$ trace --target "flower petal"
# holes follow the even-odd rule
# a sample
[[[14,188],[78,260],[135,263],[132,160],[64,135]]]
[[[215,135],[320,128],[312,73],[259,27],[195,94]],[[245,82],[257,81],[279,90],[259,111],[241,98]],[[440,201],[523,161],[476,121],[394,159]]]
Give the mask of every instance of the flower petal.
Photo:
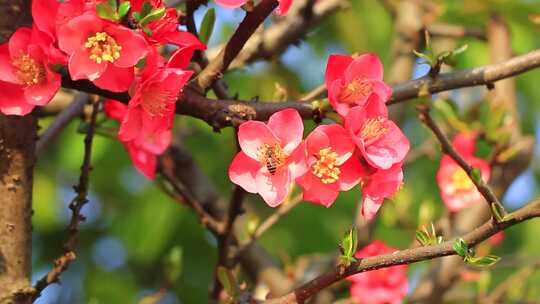
[[[113,37],[122,48],[120,51],[120,57],[113,62],[113,65],[122,68],[126,68],[135,66],[139,60],[143,59],[148,52],[148,45],[143,36],[125,27],[113,25],[105,28],[106,32]]]
[[[279,141],[268,127],[267,125],[262,122],[258,121],[248,121],[241,124],[239,128],[238,134],[238,138],[239,144],[243,152],[254,160],[258,160],[258,149],[264,144],[279,144]]]
[[[94,61],[90,59],[90,54],[87,48],[82,47],[73,52],[69,59],[68,67],[70,76],[73,80],[88,79],[91,81],[93,81],[102,75],[107,68],[108,64],[107,62],[103,62],[100,64],[98,64]]]
[[[118,67],[112,64],[108,64],[106,70],[97,78],[92,81],[95,85],[103,89],[108,90],[114,92],[124,92],[128,90],[134,79],[134,68],[132,67],[124,68]]]
[[[279,170],[273,175],[267,173],[263,173],[261,169],[256,176],[256,181],[257,191],[261,196],[266,203],[271,207],[275,207],[279,205],[284,201],[288,194],[291,188],[291,179],[290,174],[288,170]]]
[[[363,79],[383,80],[383,66],[380,60],[377,55],[370,53],[366,53],[354,59],[345,72],[345,78],[347,83],[353,80],[358,78]]]
[[[353,58],[350,56],[335,54],[333,54],[328,57],[325,78],[325,84],[329,90],[331,86],[335,80],[344,78],[345,71],[346,71],[348,66],[353,62]]]
[[[252,193],[257,193],[257,188],[256,177],[258,173],[261,166],[259,162],[247,156],[244,152],[240,151],[235,157],[231,163],[228,173],[230,179],[233,183],[242,187],[246,191]]]
[[[286,154],[292,153],[300,143],[302,141],[304,128],[302,119],[297,110],[290,108],[274,113],[269,119],[267,126],[281,142],[281,146]]]
[[[243,5],[248,0],[215,0],[215,2],[222,6],[229,8],[237,8]]]
[[[0,112],[6,115],[17,115],[22,116],[27,114],[31,112],[35,106],[27,103],[24,94],[22,87],[18,85],[1,81],[0,82]]]
[[[10,82],[11,83],[16,84],[20,82],[16,75],[16,71],[13,65],[9,52],[9,48],[8,43],[3,43],[5,44],[0,45],[0,81]]]
[[[61,84],[61,78],[59,74],[51,71],[50,69],[46,68],[47,75],[45,80],[38,84],[30,86],[25,89],[25,95],[28,103],[41,106],[49,103],[55,95],[59,89]]]
[[[27,27],[20,27],[13,33],[9,40],[9,50],[12,60],[21,54],[26,54],[28,46],[30,41],[31,35],[31,29]]]
[[[156,155],[142,149],[131,143],[128,143],[125,145],[129,156],[135,168],[142,174],[149,179],[152,180],[155,178],[155,173],[156,169],[157,159]]]
[[[83,47],[90,34],[102,31],[103,23],[95,14],[89,12],[71,19],[65,24],[58,27],[58,42],[59,48],[69,55],[70,55]]]

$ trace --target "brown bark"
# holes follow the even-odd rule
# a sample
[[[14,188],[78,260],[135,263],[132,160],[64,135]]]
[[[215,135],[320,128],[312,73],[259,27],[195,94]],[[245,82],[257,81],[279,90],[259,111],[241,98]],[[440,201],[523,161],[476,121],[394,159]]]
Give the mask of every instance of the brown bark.
[[[0,303],[29,303],[30,299],[26,295],[30,288],[31,254],[31,211],[34,157],[34,151],[36,136],[36,119],[31,115],[23,117],[5,116],[0,114]],[[0,0],[0,43],[4,43],[18,25],[29,24],[30,0],[18,0],[12,1]]]
[[[36,122],[34,116],[17,117],[0,115],[0,303],[28,303],[27,300],[22,299],[30,286],[31,256],[31,212],[34,154],[36,134]]]

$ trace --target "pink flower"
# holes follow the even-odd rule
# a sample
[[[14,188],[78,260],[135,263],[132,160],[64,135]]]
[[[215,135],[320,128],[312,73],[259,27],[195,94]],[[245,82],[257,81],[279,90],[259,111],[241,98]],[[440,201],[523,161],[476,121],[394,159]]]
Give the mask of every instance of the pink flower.
[[[362,168],[360,162],[356,157],[352,157],[355,149],[355,144],[350,138],[346,130],[342,126],[335,124],[330,125],[322,125],[313,130],[306,139],[308,172],[295,180],[303,189],[303,196],[304,200],[310,201],[327,207],[331,206],[337,197],[340,191],[347,191],[359,183],[361,178]]]
[[[60,86],[60,75],[52,71],[49,66],[49,61],[43,49],[35,43],[33,36],[38,35],[37,28],[33,30],[25,27],[21,27],[11,36],[8,42],[0,45],[0,111],[5,114],[10,115],[26,115],[37,105],[45,105],[54,97]]]
[[[456,212],[482,201],[483,197],[465,171],[448,155],[443,155],[436,177],[442,199],[449,211]],[[453,140],[453,145],[456,150],[467,163],[473,167],[480,169],[483,182],[488,182],[490,175],[490,168],[488,162],[474,156],[476,139],[476,135],[469,133],[458,133]]]
[[[119,138],[124,141],[130,141],[146,133],[154,133],[171,129],[174,117],[175,108],[177,100],[184,86],[191,76],[193,72],[174,67],[169,66],[161,66],[161,57],[155,52],[151,52],[147,59],[147,67],[141,73],[141,79],[135,82],[133,95],[128,105],[127,113],[122,121],[119,133]]]
[[[334,54],[329,57],[326,70],[325,82],[328,92],[329,101],[333,108],[342,116],[347,116],[350,108],[359,105],[364,105],[372,95],[377,95],[382,102],[386,102],[390,97],[392,93],[392,89],[383,82],[383,67],[378,57],[374,54],[368,53],[355,58],[348,56]]]
[[[400,188],[403,182],[403,177],[402,164],[399,163],[386,170],[377,169],[366,177],[363,181],[362,194],[362,203],[361,214],[366,220],[370,220],[374,217],[384,201],[385,198],[392,197]]]
[[[72,19],[58,29],[59,48],[69,55],[68,67],[72,80],[88,79],[101,88],[116,92],[127,91],[134,78],[134,66],[148,53],[148,46],[144,38],[139,34],[123,26],[103,20],[96,16],[94,12],[88,11],[83,14]]]
[[[401,303],[405,296],[408,288],[407,271],[407,265],[399,265],[367,272],[356,274],[347,278],[352,283],[350,289],[351,297],[359,303],[366,304],[386,304]],[[376,240],[355,254],[355,258],[362,258],[392,253],[398,250],[388,246],[378,240]]]
[[[248,0],[215,0],[215,2],[225,7],[230,8],[236,8],[240,7],[245,4]],[[276,10],[276,14],[281,15],[285,15],[288,11],[290,8],[292,4],[292,0],[279,0],[279,5]]]
[[[122,141],[135,168],[143,175],[150,179],[154,179],[155,175],[157,160],[157,155],[162,154],[171,143],[172,134],[171,130],[164,130],[157,132],[141,132],[138,137],[128,141]],[[127,113],[127,106],[117,101],[109,100],[105,104],[105,114],[109,117],[118,121],[122,121]]]
[[[402,132],[396,124],[387,118],[388,112],[385,104],[376,96],[371,96],[364,106],[358,106],[351,108],[345,119],[345,128],[350,132],[353,139],[367,162],[372,166],[379,169],[388,169],[394,165],[403,161],[410,147],[408,139]]]
[[[303,133],[303,122],[297,111],[293,109],[286,109],[275,113],[270,117],[267,124],[259,121],[248,121],[241,124],[238,133],[238,138],[241,149],[232,162],[229,168],[229,177],[231,181],[251,193],[259,193],[269,206],[274,207],[282,203],[290,191],[293,181],[298,177],[304,174],[307,170],[305,145],[302,141]]]

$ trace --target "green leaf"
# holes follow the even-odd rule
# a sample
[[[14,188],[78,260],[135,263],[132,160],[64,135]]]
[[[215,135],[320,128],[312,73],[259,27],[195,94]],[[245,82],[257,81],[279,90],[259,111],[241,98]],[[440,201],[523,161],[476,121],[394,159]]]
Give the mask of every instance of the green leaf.
[[[118,9],[118,14],[119,18],[123,18],[129,11],[130,9],[130,2],[128,1],[126,1],[121,3]]]
[[[143,18],[147,16],[152,10],[153,8],[149,1],[145,1],[142,6],[140,12],[140,17]]]
[[[215,23],[215,12],[214,8],[209,8],[211,9],[208,9],[201,23],[199,34],[199,40],[205,44],[209,41],[209,40],[213,31],[213,30]]]
[[[464,258],[469,256],[469,251],[468,246],[465,241],[461,238],[460,238],[456,240],[455,239],[453,246],[454,251],[460,256]]]
[[[153,21],[158,20],[163,17],[166,11],[164,7],[161,8],[153,10],[142,18],[139,22],[141,26],[144,26],[149,23]]]
[[[421,63],[429,64],[431,66],[432,66],[434,61],[432,57],[426,54],[420,52],[413,49],[413,53],[416,54],[414,55],[425,60],[425,61]]]
[[[175,245],[170,251],[166,257],[164,264],[165,272],[167,279],[169,283],[173,283],[177,282],[181,275],[182,271],[182,267],[183,251],[181,247]]]
[[[492,212],[494,215],[497,222],[502,222],[504,221],[507,214],[506,210],[504,208],[501,204],[494,202],[490,204],[492,205],[491,206]]]
[[[357,229],[353,228],[346,233],[342,241],[340,246],[342,250],[343,256],[350,258],[354,256],[358,243]]]
[[[234,297],[236,294],[236,281],[232,273],[226,268],[220,265],[217,269],[217,275],[218,279],[224,288],[224,289],[230,296]]]
[[[140,13],[138,12],[134,12],[133,11],[132,16],[138,23],[140,21],[141,17]]]
[[[471,170],[471,176],[470,174],[471,179],[476,183],[474,184],[481,184],[482,180],[481,177],[481,173],[480,169],[476,168],[473,168],[472,172]]]
[[[112,11],[116,11],[117,9],[117,1],[115,0],[108,0],[107,2]]]
[[[493,265],[497,263],[500,259],[500,257],[493,255],[486,255],[488,256],[478,257],[471,257],[466,261],[470,264],[477,266],[484,267],[488,267]]]
[[[108,5],[102,3],[98,3],[97,5],[96,3],[96,9],[98,16],[104,19],[115,21],[116,21],[115,16],[114,18],[114,13]]]
[[[429,245],[430,241],[429,235],[424,231],[422,230],[417,230],[416,233],[416,239],[422,246],[426,246]]]

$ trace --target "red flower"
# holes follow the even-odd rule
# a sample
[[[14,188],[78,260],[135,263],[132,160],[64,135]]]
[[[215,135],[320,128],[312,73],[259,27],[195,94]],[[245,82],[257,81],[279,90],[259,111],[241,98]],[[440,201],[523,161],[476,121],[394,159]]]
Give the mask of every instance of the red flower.
[[[43,49],[35,43],[33,36],[38,35],[37,29],[31,30],[30,28],[22,27],[17,30],[10,38],[8,42],[0,45],[0,111],[5,114],[10,115],[25,115],[31,111],[36,105],[45,105],[54,97],[60,86],[60,75],[52,71],[49,66],[49,61]]]
[[[358,105],[364,105],[372,95],[377,95],[382,102],[386,102],[390,97],[392,92],[391,88],[383,82],[383,67],[378,57],[374,54],[368,53],[355,58],[349,56],[339,55],[331,55],[328,60],[325,79],[325,83],[327,88],[329,101],[333,108],[342,116],[346,116],[351,108]]]
[[[240,7],[245,4],[248,0],[215,0],[215,2],[225,7],[230,8],[236,8]],[[288,11],[290,8],[292,4],[292,0],[279,0],[279,5],[276,10],[276,14],[281,15],[285,15]]]
[[[444,155],[441,160],[440,166],[436,177],[442,199],[449,211],[456,212],[468,207],[483,200],[483,197],[465,171],[448,155]],[[483,182],[488,182],[490,175],[490,168],[488,162],[474,156],[476,139],[476,135],[469,133],[458,133],[453,140],[453,145],[456,150],[467,163],[473,167],[480,169]]]
[[[388,112],[386,105],[376,96],[372,96],[364,106],[358,106],[351,109],[345,119],[345,128],[350,132],[353,139],[367,162],[372,166],[379,169],[388,169],[395,164],[402,162],[410,148],[409,141],[396,124],[387,118]]]
[[[229,168],[229,177],[231,181],[251,193],[259,193],[269,206],[274,207],[282,203],[290,191],[293,181],[307,171],[305,146],[302,141],[303,131],[303,122],[297,111],[293,109],[285,109],[272,115],[267,124],[259,121],[247,121],[240,125],[238,133],[238,138],[241,149],[232,162]]]
[[[362,205],[361,214],[366,220],[370,220],[374,217],[381,206],[385,198],[392,197],[400,188],[403,182],[402,164],[399,163],[386,170],[377,170],[372,173],[363,181],[362,196]]]
[[[171,129],[174,117],[175,108],[177,100],[184,86],[191,76],[193,72],[184,70],[182,68],[172,67],[170,63],[166,66],[162,66],[162,59],[156,52],[152,51],[147,58],[147,67],[141,73],[141,79],[135,82],[133,95],[128,105],[127,113],[122,121],[119,133],[119,138],[124,141],[128,141],[139,137],[141,133],[153,133]]]
[[[148,51],[148,47],[144,37],[127,28],[98,18],[93,12],[89,11],[72,19],[58,29],[58,37],[60,49],[70,55],[68,67],[72,80],[88,79],[101,88],[116,92],[127,91],[134,78],[134,67],[140,59],[144,58]]]
[[[157,159],[157,155],[162,154],[171,143],[172,134],[171,130],[164,130],[157,132],[141,132],[138,137],[128,141],[122,141],[135,168],[143,175],[150,179],[154,179],[155,175]],[[120,122],[123,120],[127,113],[127,106],[117,101],[109,100],[104,104],[105,112],[107,116]]]
[[[331,206],[337,197],[340,191],[347,191],[359,183],[361,177],[362,169],[360,162],[356,157],[352,157],[355,149],[355,144],[350,138],[346,130],[342,126],[335,124],[330,125],[322,125],[313,130],[306,139],[306,146],[308,155],[307,162],[309,168],[308,172],[295,181],[304,189],[303,196],[304,200],[314,202],[327,207]]]
[[[356,274],[347,278],[352,284],[350,288],[351,297],[358,303],[367,304],[384,304],[401,303],[407,292],[408,287],[407,272],[407,265],[399,265],[367,272]],[[356,253],[354,257],[362,258],[392,253],[398,250],[388,246],[376,239],[372,243]]]

